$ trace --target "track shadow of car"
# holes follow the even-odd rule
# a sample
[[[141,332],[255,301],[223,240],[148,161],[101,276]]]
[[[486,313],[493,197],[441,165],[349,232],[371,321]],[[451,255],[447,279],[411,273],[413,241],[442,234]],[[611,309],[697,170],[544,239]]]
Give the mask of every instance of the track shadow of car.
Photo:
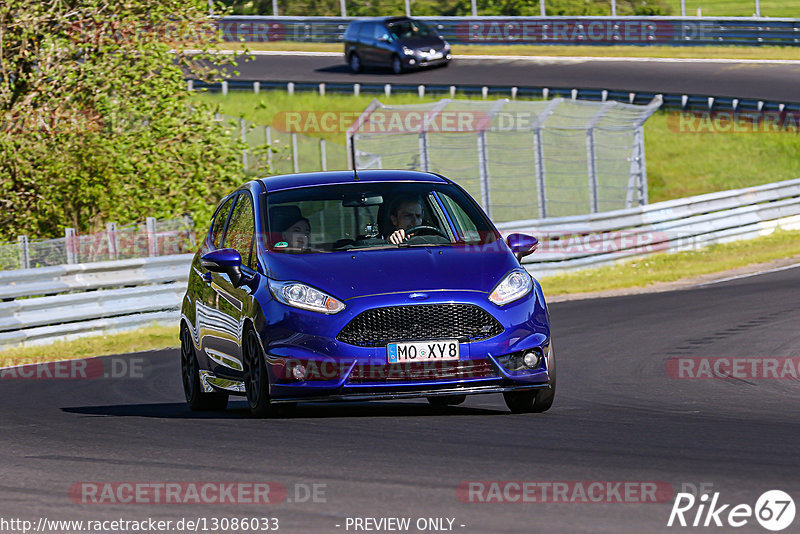
[[[439,407],[420,402],[380,402],[318,403],[301,403],[286,419],[300,419],[350,417],[395,417],[450,416],[467,416],[508,415],[508,411],[462,406],[449,406]],[[175,419],[250,419],[251,415],[245,401],[232,401],[224,411],[193,412],[189,410],[185,403],[164,403],[66,407],[60,409],[64,412],[89,416],[144,417]]]
[[[319,72],[341,74],[349,74],[356,77],[366,74],[378,74],[387,75],[393,77],[407,75],[432,70],[436,70],[436,67],[417,70],[405,70],[399,74],[394,74],[390,68],[386,67],[364,66],[361,71],[357,73],[353,72],[348,65],[343,64],[341,65],[337,65],[322,67],[313,70]]]

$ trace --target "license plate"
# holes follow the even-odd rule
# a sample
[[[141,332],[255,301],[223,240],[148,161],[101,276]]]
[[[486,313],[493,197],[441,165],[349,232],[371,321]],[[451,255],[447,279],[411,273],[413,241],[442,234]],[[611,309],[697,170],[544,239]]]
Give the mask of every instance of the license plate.
[[[427,58],[431,60],[440,59],[442,56],[443,58],[443,53],[439,52],[432,54],[428,54]]]
[[[388,363],[397,363],[427,361],[438,361],[459,360],[459,342],[456,340],[440,340],[440,341],[396,343],[387,344],[387,359]]]

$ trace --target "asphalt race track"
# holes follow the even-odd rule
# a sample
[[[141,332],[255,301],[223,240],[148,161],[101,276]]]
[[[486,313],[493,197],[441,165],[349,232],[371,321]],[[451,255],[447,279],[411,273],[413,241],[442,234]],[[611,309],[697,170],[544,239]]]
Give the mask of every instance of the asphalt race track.
[[[643,60],[592,60],[566,59],[555,61],[541,59],[473,59],[458,57],[446,68],[437,68],[394,75],[387,70],[373,69],[361,74],[352,73],[341,55],[258,55],[251,61],[238,63],[239,79],[269,81],[370,83],[518,86],[533,86],[656,92],[770,100],[780,102],[797,102],[799,98],[797,87],[800,79],[800,63],[709,62],[703,61],[675,62],[662,62]]]
[[[347,517],[393,517],[452,518],[455,532],[633,532],[720,531],[716,529],[666,528],[673,495],[658,503],[479,503],[459,501],[456,489],[466,481],[663,481],[677,493],[686,484],[712,484],[722,503],[753,505],[764,490],[779,489],[800,498],[800,382],[796,379],[677,379],[667,376],[666,361],[675,357],[797,357],[800,346],[800,267],[684,291],[558,303],[550,306],[560,380],[554,409],[543,415],[509,415],[499,395],[473,397],[460,407],[433,408],[423,401],[300,406],[295,419],[254,421],[247,416],[243,401],[234,401],[224,413],[191,414],[183,403],[177,349],[102,359],[107,371],[131,360],[141,369],[125,379],[0,379],[0,466],[0,516],[5,518],[102,519],[278,517],[281,532],[345,532]],[[289,501],[276,504],[78,504],[68,496],[71,486],[89,482],[278,482],[287,488]],[[736,532],[766,532],[752,519]],[[316,502],[305,498],[312,484],[319,484]]]

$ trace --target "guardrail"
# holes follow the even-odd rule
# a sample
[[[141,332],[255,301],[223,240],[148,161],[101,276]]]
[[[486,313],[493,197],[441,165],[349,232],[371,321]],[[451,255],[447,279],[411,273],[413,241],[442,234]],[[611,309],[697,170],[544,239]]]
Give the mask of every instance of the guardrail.
[[[709,244],[756,237],[770,232],[777,228],[800,229],[800,179],[674,200],[628,209],[589,215],[503,223],[496,225],[503,235],[521,231],[538,236],[541,243],[539,250],[525,260],[524,266],[537,277],[641,257],[657,252],[695,249]],[[176,255],[0,272],[0,348],[22,344],[36,344],[93,333],[129,329],[153,323],[177,324],[181,299],[186,287],[192,254]]]
[[[800,43],[800,19],[782,18],[742,18],[654,17],[417,17],[435,28],[439,34],[451,43],[488,45],[507,44],[567,45],[698,46],[740,45],[757,46],[767,45],[796,46]],[[228,16],[218,21],[224,40],[234,42],[266,42],[283,40],[306,42],[342,42],[348,23],[358,17],[310,17]]]
[[[779,227],[786,229],[800,229],[800,179],[703,195],[592,215],[499,223],[497,228],[505,235],[517,232],[539,236],[541,245],[537,253],[527,258],[524,266],[536,276],[544,276],[572,270],[610,264],[622,260],[639,258],[655,252],[672,252],[695,249],[711,244],[755,237],[769,233]]]
[[[258,93],[262,90],[286,90],[291,93],[300,92],[317,92],[323,95],[332,94],[365,94],[389,96],[393,93],[406,93],[454,97],[458,94],[488,98],[508,97],[512,98],[543,99],[561,98],[597,101],[617,101],[630,104],[645,105],[660,95],[663,99],[661,109],[671,111],[761,113],[795,114],[800,113],[800,92],[794,102],[783,102],[692,94],[662,93],[642,91],[633,92],[618,90],[588,89],[571,87],[475,85],[353,83],[333,82],[301,82],[270,80],[245,80],[240,79],[214,83],[206,83],[196,80],[186,80],[190,90],[206,90],[211,92],[248,91]]]

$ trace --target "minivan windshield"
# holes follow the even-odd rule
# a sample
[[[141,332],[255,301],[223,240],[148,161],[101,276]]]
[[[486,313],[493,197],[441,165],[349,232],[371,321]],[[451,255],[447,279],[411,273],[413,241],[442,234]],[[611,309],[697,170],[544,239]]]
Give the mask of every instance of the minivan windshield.
[[[432,29],[423,22],[414,20],[404,20],[386,24],[392,38],[397,39],[406,39],[418,37],[423,37],[436,35]]]
[[[328,185],[299,188],[267,194],[266,208],[261,215],[268,230],[264,239],[266,248],[271,252],[292,253],[313,253],[427,246],[456,246],[489,244],[497,240],[500,236],[480,209],[462,190],[449,184],[410,182],[383,182]],[[404,231],[393,240],[391,236],[400,230]]]

